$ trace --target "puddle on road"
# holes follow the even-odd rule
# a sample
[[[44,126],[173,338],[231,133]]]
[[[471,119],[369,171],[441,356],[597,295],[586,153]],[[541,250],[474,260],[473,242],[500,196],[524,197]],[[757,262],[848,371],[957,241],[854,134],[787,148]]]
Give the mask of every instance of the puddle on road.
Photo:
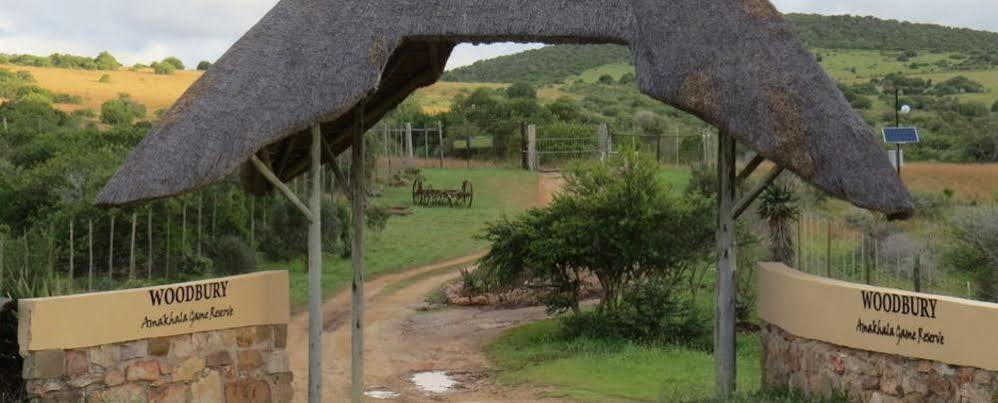
[[[452,390],[459,383],[444,371],[427,371],[425,372],[419,372],[412,375],[411,380],[417,387],[421,391],[431,393],[443,393]]]
[[[400,395],[397,393],[387,390],[371,390],[364,393],[366,397],[367,396],[376,399],[382,399],[382,400],[398,398]]]

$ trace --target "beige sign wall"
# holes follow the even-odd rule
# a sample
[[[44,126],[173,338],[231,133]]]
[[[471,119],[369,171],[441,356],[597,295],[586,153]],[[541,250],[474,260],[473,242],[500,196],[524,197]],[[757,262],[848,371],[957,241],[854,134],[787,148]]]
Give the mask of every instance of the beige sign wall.
[[[760,268],[759,316],[764,320],[794,335],[853,348],[938,361],[956,365],[971,366],[989,370],[998,370],[998,349],[993,348],[994,337],[998,334],[998,305],[956,298],[861,285],[809,275],[776,263],[761,263]]]
[[[29,351],[79,348],[141,339],[256,325],[287,324],[289,317],[289,282],[287,271],[270,271],[237,276],[162,286],[109,292],[23,300],[19,301],[19,340],[22,356]]]

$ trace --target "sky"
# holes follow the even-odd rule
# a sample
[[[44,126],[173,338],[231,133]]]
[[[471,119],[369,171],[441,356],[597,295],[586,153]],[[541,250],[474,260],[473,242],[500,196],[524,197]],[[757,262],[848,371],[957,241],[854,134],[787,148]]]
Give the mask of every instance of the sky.
[[[0,53],[23,53],[46,55],[57,52],[93,56],[106,49],[127,65],[149,62],[171,56],[178,56],[190,67],[202,60],[214,61],[273,6],[278,0],[0,0]],[[773,0],[773,4],[784,13],[801,13],[869,15],[884,18],[971,28],[998,32],[998,2],[991,0]],[[469,64],[481,60],[543,46],[539,44],[500,43],[476,46],[461,44],[454,52],[448,64],[448,69]]]

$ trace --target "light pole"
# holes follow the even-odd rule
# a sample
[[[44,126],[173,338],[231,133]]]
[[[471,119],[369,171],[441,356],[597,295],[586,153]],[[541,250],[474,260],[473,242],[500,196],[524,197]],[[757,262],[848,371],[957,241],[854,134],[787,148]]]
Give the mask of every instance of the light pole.
[[[903,114],[908,115],[911,111],[911,107],[908,105],[900,105],[900,89],[895,87],[895,127],[900,129],[900,115]],[[895,161],[898,175],[901,176],[902,163],[901,160],[901,143],[896,143],[896,148]]]

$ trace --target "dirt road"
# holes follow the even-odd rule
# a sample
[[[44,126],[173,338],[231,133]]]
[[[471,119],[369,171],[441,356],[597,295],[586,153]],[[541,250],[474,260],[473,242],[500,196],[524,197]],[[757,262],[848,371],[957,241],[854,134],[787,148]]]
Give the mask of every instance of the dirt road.
[[[502,310],[487,308],[450,308],[425,312],[424,298],[441,285],[459,276],[459,268],[473,265],[479,254],[412,269],[402,273],[380,277],[365,284],[365,390],[380,392],[389,399],[367,398],[371,401],[536,401],[544,390],[527,387],[500,387],[488,375],[490,364],[482,349],[504,330],[517,325],[547,318],[543,307]],[[323,307],[326,324],[324,333],[323,396],[325,401],[343,401],[349,399],[350,381],[350,327],[345,325],[350,317],[350,292],[342,292],[325,302]],[[288,340],[289,357],[294,375],[295,401],[305,401],[307,380],[307,311],[293,316],[289,325]],[[427,371],[444,371],[459,384],[445,393],[433,393],[420,390],[412,380],[413,375]],[[561,176],[544,174],[539,181],[538,204],[547,204],[560,186]]]

